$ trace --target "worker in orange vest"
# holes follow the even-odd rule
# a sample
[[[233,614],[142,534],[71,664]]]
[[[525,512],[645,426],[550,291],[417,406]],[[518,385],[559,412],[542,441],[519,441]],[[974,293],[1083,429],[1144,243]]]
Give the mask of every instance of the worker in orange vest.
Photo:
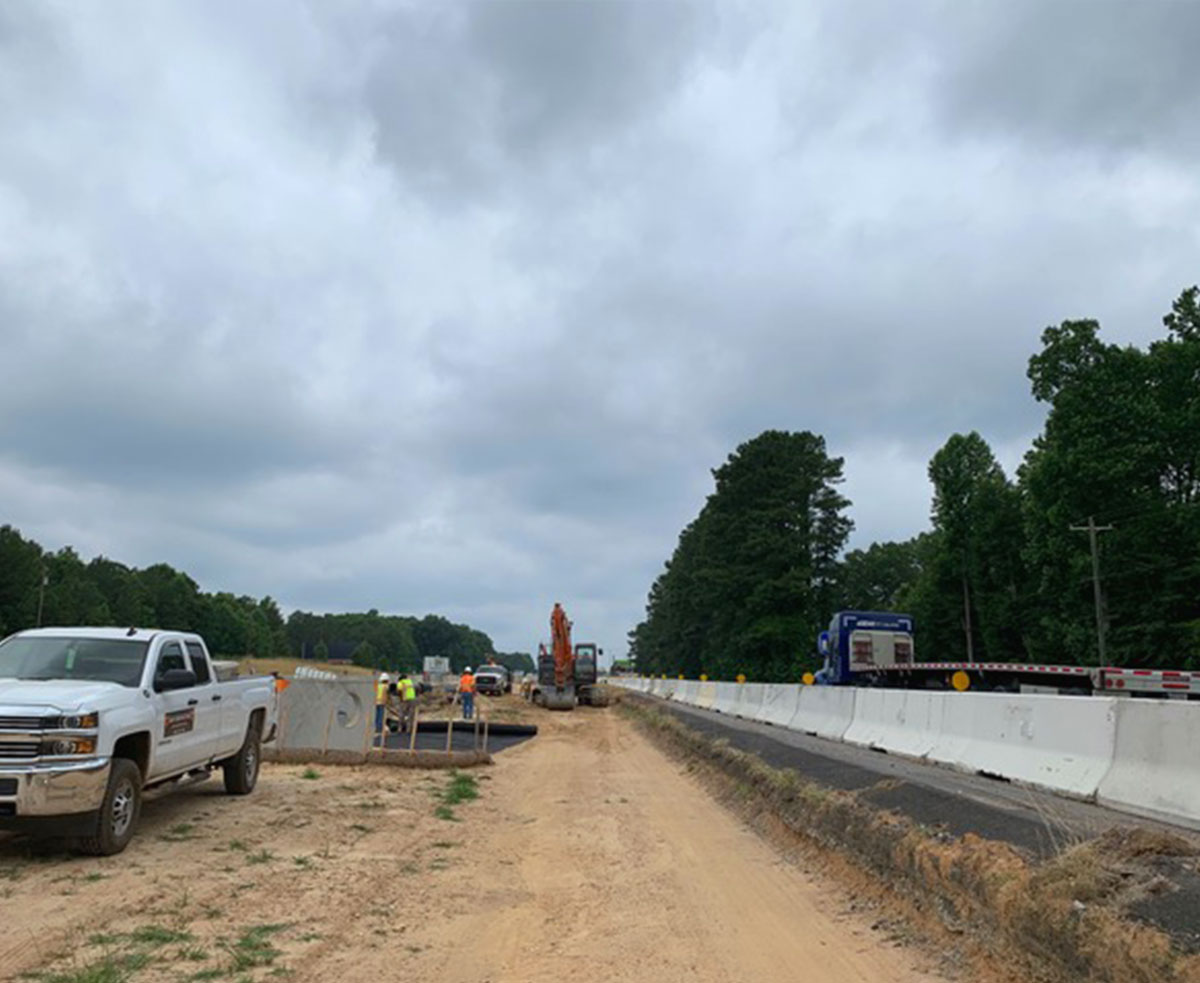
[[[459,695],[463,711],[463,719],[467,720],[472,719],[474,709],[475,679],[471,667],[467,665],[459,681]]]

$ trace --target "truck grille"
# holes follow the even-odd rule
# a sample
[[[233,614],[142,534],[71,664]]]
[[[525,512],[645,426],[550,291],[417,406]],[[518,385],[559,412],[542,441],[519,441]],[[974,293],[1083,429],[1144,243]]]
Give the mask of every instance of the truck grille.
[[[0,715],[0,731],[37,731],[43,729],[45,722],[43,718],[34,716],[10,716]]]
[[[32,759],[38,756],[40,748],[38,743],[24,742],[0,741],[0,759]]]

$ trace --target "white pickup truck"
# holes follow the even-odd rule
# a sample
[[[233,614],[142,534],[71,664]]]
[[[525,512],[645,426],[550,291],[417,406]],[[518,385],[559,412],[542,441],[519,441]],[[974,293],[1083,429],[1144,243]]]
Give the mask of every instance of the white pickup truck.
[[[220,680],[204,643],[198,635],[171,631],[101,628],[50,628],[20,632],[0,641],[0,829],[17,829],[39,835],[71,837],[86,853],[113,854],[123,851],[134,834],[144,790],[203,775],[220,765],[228,793],[248,794],[258,778],[261,742],[274,736],[276,697],[274,678],[266,676]]]

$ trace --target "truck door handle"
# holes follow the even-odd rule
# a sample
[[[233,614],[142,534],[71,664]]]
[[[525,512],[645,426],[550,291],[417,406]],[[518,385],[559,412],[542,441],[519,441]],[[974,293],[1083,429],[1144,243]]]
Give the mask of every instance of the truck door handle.
[[[212,697],[212,701],[215,702],[222,700],[222,696],[218,694],[219,695],[213,695]]]
[[[187,701],[187,705],[189,706],[193,706],[197,705],[198,701],[199,700],[193,699],[191,699]]]

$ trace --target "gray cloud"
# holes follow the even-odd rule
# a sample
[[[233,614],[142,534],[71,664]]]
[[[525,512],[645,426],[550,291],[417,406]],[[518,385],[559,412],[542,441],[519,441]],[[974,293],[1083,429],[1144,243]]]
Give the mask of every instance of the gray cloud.
[[[1068,317],[1099,316],[1112,339],[1139,344],[1154,336],[1171,297],[1192,280],[1200,185],[1187,166],[1194,93],[1185,47],[1191,8],[1056,4],[889,4],[473,3],[5,5],[0,11],[0,333],[6,380],[0,391],[0,517],[43,541],[143,564],[167,560],[210,588],[277,597],[301,608],[436,611],[479,625],[506,648],[533,645],[555,599],[566,602],[580,631],[619,652],[654,576],[711,488],[710,473],[737,444],[767,427],[815,430],[845,462],[858,544],[916,533],[928,520],[927,459],[953,431],[980,430],[1012,469],[1041,422],[1023,373],[1044,326]]]
[[[949,17],[958,43],[949,49],[937,82],[948,124],[960,129],[1010,134],[1070,155],[1093,150],[1115,153],[1184,154],[1195,152],[1198,140],[1193,122],[1200,107],[1200,68],[1194,56],[1194,40],[1200,31],[1200,9],[1193,4],[1168,2],[1133,4],[1114,0],[1086,3],[1040,3],[1035,0],[1021,0],[1001,6],[957,5]]]

